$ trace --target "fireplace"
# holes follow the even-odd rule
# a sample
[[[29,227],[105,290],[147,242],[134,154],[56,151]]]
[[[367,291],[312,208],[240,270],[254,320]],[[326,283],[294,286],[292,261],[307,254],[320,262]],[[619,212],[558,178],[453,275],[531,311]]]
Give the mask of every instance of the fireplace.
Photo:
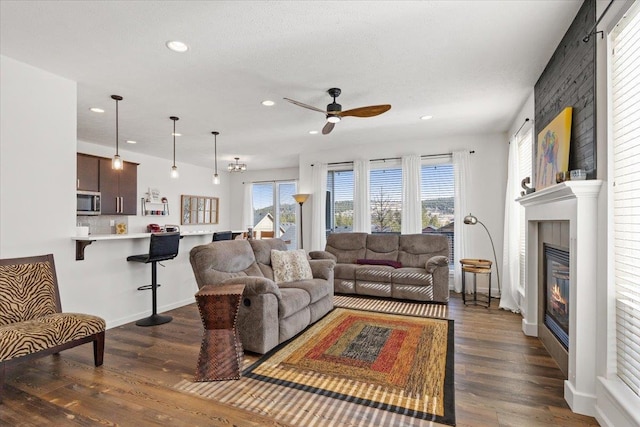
[[[570,298],[570,277],[569,250],[548,244],[544,242],[544,267],[543,271],[544,297],[544,323],[566,350],[569,346],[569,316],[570,308],[569,304]]]

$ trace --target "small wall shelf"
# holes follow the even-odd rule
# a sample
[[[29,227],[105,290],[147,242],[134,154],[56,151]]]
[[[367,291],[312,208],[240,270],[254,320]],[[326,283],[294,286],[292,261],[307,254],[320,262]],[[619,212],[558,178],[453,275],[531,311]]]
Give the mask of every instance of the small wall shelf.
[[[151,215],[160,216],[164,216],[169,215],[169,206],[168,202],[148,202],[145,198],[141,198],[141,210],[143,216]]]

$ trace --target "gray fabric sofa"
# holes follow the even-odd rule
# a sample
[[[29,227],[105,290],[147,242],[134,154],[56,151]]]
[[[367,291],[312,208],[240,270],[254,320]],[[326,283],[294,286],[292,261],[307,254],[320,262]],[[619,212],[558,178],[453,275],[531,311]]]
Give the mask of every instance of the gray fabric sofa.
[[[257,240],[244,240],[218,241],[194,247],[190,252],[190,261],[199,289],[206,285],[244,284],[243,300],[239,310],[237,326],[244,350],[263,354],[279,344],[291,338],[322,317],[333,309],[333,270],[335,264],[333,260],[309,260],[313,279],[276,284],[271,263],[271,250],[286,250],[286,244],[280,239],[271,239]]]
[[[312,259],[328,259],[336,261],[334,273],[334,289],[336,293],[365,295],[444,303],[449,302],[449,270],[448,266],[449,246],[446,236],[434,234],[401,235],[393,234],[333,233],[328,235],[325,251],[313,251],[309,254]],[[387,263],[396,265],[378,265]]]

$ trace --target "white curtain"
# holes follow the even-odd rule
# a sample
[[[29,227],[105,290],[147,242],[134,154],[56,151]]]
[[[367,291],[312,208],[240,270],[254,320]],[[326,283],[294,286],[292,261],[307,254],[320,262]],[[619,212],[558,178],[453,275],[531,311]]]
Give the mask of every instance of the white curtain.
[[[354,206],[353,231],[371,233],[370,186],[370,164],[368,160],[354,160]]]
[[[242,220],[243,222],[242,226],[245,231],[248,227],[253,227],[254,223],[253,224],[254,219],[252,199],[252,191],[253,183],[246,182],[244,189],[244,202],[243,215]]]
[[[504,230],[502,273],[500,308],[509,310],[515,312],[520,312],[520,308],[517,303],[516,297],[518,290],[518,286],[520,265],[519,255],[520,233],[520,204],[514,200],[519,197],[519,188],[518,141],[515,139],[510,142],[508,165],[508,175],[505,199]]]
[[[317,163],[313,165],[312,182],[312,209],[311,228],[310,251],[319,250],[324,250],[326,243],[326,201],[327,179],[327,164],[323,163]]]
[[[420,234],[422,230],[421,183],[421,157],[417,155],[402,156],[402,197],[401,230],[401,234]]]
[[[452,157],[454,168],[454,264],[453,268],[454,272],[454,290],[461,293],[462,287],[462,278],[459,260],[467,257],[468,249],[468,236],[463,232],[464,226],[463,219],[469,213],[466,206],[468,183],[470,180],[469,155],[468,149],[463,151],[456,151],[452,153]]]

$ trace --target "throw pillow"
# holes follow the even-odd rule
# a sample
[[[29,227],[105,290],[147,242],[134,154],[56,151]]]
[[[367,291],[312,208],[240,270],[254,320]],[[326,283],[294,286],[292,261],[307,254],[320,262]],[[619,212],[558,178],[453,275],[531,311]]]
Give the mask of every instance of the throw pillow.
[[[313,277],[310,265],[305,252],[302,248],[297,250],[285,251],[271,250],[271,263],[274,275],[274,282],[279,283],[290,282],[307,279],[312,279]]]
[[[356,262],[358,264],[379,265],[390,266],[397,269],[398,268],[402,268],[402,263],[397,261],[390,260],[374,259],[357,259]]]

